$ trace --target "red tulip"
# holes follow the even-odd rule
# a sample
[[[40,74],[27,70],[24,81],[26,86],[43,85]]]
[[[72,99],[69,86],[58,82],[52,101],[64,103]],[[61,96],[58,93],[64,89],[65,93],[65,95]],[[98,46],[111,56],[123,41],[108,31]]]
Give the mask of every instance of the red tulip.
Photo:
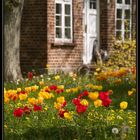
[[[82,92],[81,94],[78,95],[78,99],[80,99],[84,96]]]
[[[46,90],[44,91],[49,93],[51,91],[48,89],[44,89]]]
[[[63,89],[57,89],[56,92],[58,94],[64,91]]]
[[[31,110],[31,109],[26,106],[23,108],[24,113],[26,114],[30,114]]]
[[[84,96],[88,96],[88,91],[86,89],[83,93]]]
[[[24,91],[20,91],[22,92],[18,92],[18,94],[25,94],[27,92]]]
[[[82,113],[86,111],[88,106],[85,106],[80,104],[76,106],[76,110],[78,114]]]
[[[34,111],[36,112],[37,111],[41,111],[42,109],[42,107],[38,105],[34,105]]]
[[[109,107],[110,103],[111,105],[112,100],[108,98],[104,100],[102,100],[102,105],[106,107]]]
[[[32,72],[28,72],[28,79],[31,80],[32,80],[33,76],[33,73]]]
[[[52,86],[49,86],[50,90],[56,90],[57,88],[58,87],[54,85],[50,85]]]
[[[69,111],[65,110],[59,110],[59,116],[63,118],[64,117],[64,113]]]
[[[100,92],[99,95],[100,99],[103,100],[107,99],[109,96],[109,92]]]
[[[72,101],[73,104],[75,105],[79,105],[80,103],[80,99],[78,98],[74,98]]]
[[[14,114],[15,117],[22,117],[22,116],[24,112],[22,108],[18,108],[16,109],[15,109],[13,114]]]

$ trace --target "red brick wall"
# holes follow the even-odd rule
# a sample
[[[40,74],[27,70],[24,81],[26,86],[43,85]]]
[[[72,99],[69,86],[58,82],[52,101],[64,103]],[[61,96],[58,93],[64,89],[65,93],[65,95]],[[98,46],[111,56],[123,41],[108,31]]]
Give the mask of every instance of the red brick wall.
[[[23,11],[23,13],[21,23],[21,33],[20,50],[21,66],[21,70],[24,71],[31,69],[41,68],[45,67],[45,66],[47,62],[47,0],[25,0]]]
[[[100,0],[100,47],[103,48],[110,50],[111,45],[112,41],[112,36],[116,35],[115,34],[115,0],[111,0],[109,4],[107,4],[107,1],[104,1]]]
[[[58,46],[60,45],[53,47],[53,45],[51,44],[55,43],[54,40],[55,37],[54,32],[54,17],[55,13],[54,9],[55,4],[55,0],[48,0],[47,10],[48,12],[48,22],[47,26],[48,34],[48,42],[47,46],[48,52],[48,58],[47,56],[48,64],[49,64],[51,68],[55,69],[57,68],[70,66],[69,67],[75,68],[81,64],[82,63],[82,59],[83,41],[83,33],[82,29],[83,29],[82,21],[83,21],[82,17],[83,4],[83,0],[73,0],[73,40],[74,46],[67,46],[69,45],[63,46]]]

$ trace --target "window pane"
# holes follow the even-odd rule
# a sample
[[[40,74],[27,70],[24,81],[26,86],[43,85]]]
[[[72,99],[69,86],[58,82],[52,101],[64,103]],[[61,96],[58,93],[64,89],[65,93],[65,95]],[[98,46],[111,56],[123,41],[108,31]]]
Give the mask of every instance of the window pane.
[[[61,4],[56,4],[56,14],[61,14],[62,9],[61,8]]]
[[[128,31],[129,32],[125,32],[124,36],[125,40],[129,39],[130,37],[130,32]]]
[[[70,5],[65,5],[65,13],[66,15],[70,15]]]
[[[71,37],[71,35],[70,28],[65,28],[65,38],[66,38],[70,39]]]
[[[122,18],[122,10],[121,9],[117,9],[117,18]]]
[[[96,9],[96,0],[90,0],[89,7],[90,5],[90,9]]]
[[[56,28],[56,38],[62,38],[62,32],[61,28]]]
[[[130,19],[130,10],[125,10],[125,19]]]
[[[125,4],[130,4],[130,0],[125,0]]]
[[[71,17],[67,16],[65,18],[65,26],[68,26],[69,28],[70,24],[70,18]]]
[[[116,23],[116,29],[122,29],[122,21],[121,20],[117,20]]]
[[[117,3],[122,3],[122,0],[117,0]]]
[[[130,20],[125,20],[124,25],[125,26],[125,30],[130,30]]]
[[[61,26],[61,16],[56,16],[56,26]]]
[[[116,31],[116,38],[118,39],[122,39],[122,32],[120,31]]]

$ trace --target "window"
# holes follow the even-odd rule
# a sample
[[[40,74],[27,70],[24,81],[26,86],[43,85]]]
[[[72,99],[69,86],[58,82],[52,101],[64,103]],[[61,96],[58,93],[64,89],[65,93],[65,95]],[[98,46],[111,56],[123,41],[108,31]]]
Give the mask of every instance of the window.
[[[72,0],[56,0],[55,3],[55,41],[58,42],[67,42],[72,43]]]
[[[96,9],[96,0],[90,0],[90,1],[89,5],[90,9]]]
[[[117,3],[122,3],[122,0],[117,0]]]
[[[130,39],[131,37],[131,1],[129,0],[116,0],[116,38],[118,39],[127,40],[125,39]]]

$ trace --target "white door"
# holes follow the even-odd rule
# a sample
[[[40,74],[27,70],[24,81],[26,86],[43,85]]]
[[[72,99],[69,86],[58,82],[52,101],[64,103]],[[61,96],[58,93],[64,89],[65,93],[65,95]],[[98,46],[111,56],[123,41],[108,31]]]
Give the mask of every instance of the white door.
[[[86,64],[90,64],[92,59],[92,53],[94,40],[97,39],[98,41],[99,37],[98,39],[99,25],[98,27],[99,23],[99,11],[98,13],[99,5],[99,0],[84,0],[84,4],[83,17],[84,32],[83,34],[84,38],[84,42],[83,59],[83,63]]]

